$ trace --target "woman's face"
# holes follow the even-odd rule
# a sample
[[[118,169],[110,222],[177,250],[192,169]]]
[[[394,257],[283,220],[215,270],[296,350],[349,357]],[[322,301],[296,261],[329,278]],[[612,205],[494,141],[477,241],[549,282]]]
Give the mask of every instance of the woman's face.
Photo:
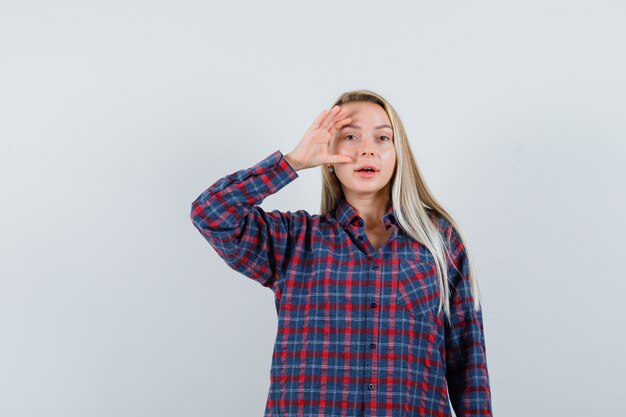
[[[366,194],[388,193],[387,186],[394,172],[396,160],[396,155],[394,143],[394,136],[390,121],[384,109],[375,103],[367,102],[351,102],[340,106],[346,109],[346,116],[351,118],[350,123],[339,130],[331,141],[331,153],[348,155],[353,158],[354,163],[333,163],[334,171],[342,184],[345,193]],[[358,169],[365,165],[372,165],[376,171],[372,173],[359,172]]]

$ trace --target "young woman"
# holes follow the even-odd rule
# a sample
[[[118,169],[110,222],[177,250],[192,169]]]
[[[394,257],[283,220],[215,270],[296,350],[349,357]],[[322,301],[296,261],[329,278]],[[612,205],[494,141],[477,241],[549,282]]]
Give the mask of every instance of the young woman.
[[[492,416],[492,407],[479,293],[465,241],[454,218],[438,203],[426,185],[415,162],[403,125],[394,108],[382,97],[368,89],[342,93],[330,111],[322,111],[293,150],[284,155],[278,149],[252,167],[234,172],[216,181],[192,203],[191,217],[195,226],[230,267],[274,291],[279,322],[272,359],[269,390],[264,416],[303,417],[378,416],[451,416],[451,407],[457,416]],[[263,199],[298,178],[297,171],[322,165],[321,215],[301,211],[266,211],[259,206]]]

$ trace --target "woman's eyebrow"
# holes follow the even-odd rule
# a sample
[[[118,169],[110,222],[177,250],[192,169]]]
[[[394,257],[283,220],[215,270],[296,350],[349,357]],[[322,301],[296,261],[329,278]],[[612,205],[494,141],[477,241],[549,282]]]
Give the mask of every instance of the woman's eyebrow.
[[[357,125],[349,124],[344,126],[343,125],[342,129],[351,128],[357,129],[361,129],[361,127]],[[375,129],[380,129],[385,128],[393,130],[391,126],[387,124],[383,124],[383,125],[376,126]]]

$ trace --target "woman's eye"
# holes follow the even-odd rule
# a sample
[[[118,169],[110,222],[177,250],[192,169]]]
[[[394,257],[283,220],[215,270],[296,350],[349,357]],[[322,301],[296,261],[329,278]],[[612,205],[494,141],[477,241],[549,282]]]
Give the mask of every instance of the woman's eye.
[[[348,135],[345,137],[346,139],[350,137],[354,137],[354,135]]]
[[[386,141],[392,140],[390,138],[385,136],[381,136],[381,138],[386,138],[387,140]]]

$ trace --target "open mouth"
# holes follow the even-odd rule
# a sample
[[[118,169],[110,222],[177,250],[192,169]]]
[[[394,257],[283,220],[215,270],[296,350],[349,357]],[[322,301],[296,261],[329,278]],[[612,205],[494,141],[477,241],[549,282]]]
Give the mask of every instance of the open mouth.
[[[375,176],[379,171],[373,168],[367,167],[369,168],[364,168],[357,170],[355,170],[355,173],[362,178],[370,178]]]
[[[355,169],[355,172],[378,172],[379,170],[376,166],[372,165],[364,164],[362,164],[359,168]]]

